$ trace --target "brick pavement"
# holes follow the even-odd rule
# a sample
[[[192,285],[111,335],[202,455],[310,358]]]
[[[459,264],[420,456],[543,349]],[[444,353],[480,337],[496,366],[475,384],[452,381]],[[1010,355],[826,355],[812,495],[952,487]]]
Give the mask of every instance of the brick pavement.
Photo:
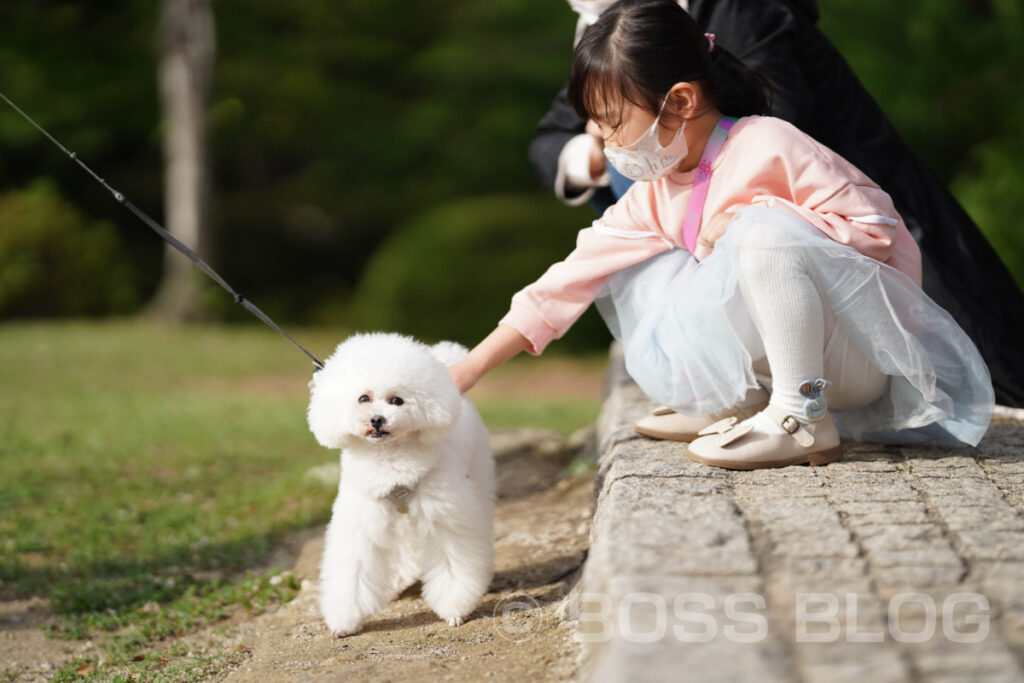
[[[598,426],[599,470],[595,482],[596,503],[590,551],[578,591],[577,637],[584,641],[582,677],[589,680],[800,681],[1024,681],[1024,423],[996,422],[977,449],[844,444],[844,460],[819,469],[802,466],[747,472],[726,471],[687,461],[679,445],[635,436],[631,425],[653,406],[625,374],[618,355],[613,355],[604,410]]]

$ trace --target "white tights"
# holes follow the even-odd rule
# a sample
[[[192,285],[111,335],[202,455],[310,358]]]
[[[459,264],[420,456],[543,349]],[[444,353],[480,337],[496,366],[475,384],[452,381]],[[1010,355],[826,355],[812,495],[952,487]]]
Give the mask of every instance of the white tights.
[[[766,223],[746,231],[740,247],[739,282],[743,298],[761,339],[751,339],[747,345],[754,361],[754,370],[763,386],[771,392],[770,404],[804,421],[804,399],[798,389],[804,381],[825,378],[832,385],[825,391],[830,411],[837,411],[864,406],[881,396],[887,388],[888,380],[860,351],[821,296],[808,260],[808,247],[793,247],[790,239],[783,247],[784,232]]]

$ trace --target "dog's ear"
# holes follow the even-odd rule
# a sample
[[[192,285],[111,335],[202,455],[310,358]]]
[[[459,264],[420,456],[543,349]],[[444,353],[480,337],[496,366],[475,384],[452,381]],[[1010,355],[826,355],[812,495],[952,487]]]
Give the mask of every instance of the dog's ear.
[[[310,429],[317,441],[324,447],[334,449],[340,449],[346,446],[349,438],[347,427],[348,416],[341,410],[341,402],[337,397],[331,396],[326,387],[318,387],[315,376],[314,380],[310,383],[311,395],[307,413],[307,418]]]
[[[468,354],[467,348],[455,342],[449,341],[442,341],[430,347],[431,354],[440,362],[446,366],[451,366],[464,359]]]
[[[452,428],[460,416],[462,404],[462,398],[452,382],[450,388],[446,386],[443,390],[433,392],[431,396],[420,404],[421,422],[423,426],[419,431],[421,441],[424,445],[431,446],[440,443]]]

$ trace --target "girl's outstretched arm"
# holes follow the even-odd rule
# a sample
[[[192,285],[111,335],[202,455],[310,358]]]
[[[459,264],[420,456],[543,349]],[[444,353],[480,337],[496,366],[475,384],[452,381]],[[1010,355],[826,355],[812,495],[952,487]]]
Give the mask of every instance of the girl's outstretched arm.
[[[505,325],[499,325],[488,336],[469,352],[466,358],[448,368],[460,392],[464,393],[474,386],[487,372],[504,363],[528,348],[529,344],[525,337],[512,327]]]

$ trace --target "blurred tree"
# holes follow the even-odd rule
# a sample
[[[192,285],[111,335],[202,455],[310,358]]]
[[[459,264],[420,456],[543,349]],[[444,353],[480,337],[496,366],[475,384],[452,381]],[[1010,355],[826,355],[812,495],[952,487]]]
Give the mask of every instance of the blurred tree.
[[[212,119],[218,195],[217,254],[224,256],[230,281],[275,311],[302,318],[314,315],[323,300],[346,298],[358,281],[371,254],[398,226],[433,205],[481,193],[533,190],[536,182],[526,159],[526,146],[533,128],[568,69],[573,15],[566,5],[548,0],[433,0],[421,4],[398,0],[296,0],[286,5],[266,0],[223,0],[217,4],[220,45]],[[248,247],[243,254],[229,245],[242,243]]]
[[[158,112],[152,42],[156,21],[151,0],[119,0],[113,10],[107,2],[42,0],[30,3],[0,3],[0,26],[4,26],[4,38],[0,43],[0,81],[5,93],[117,188],[152,215],[160,215],[160,159],[157,130]],[[25,121],[9,110],[0,112],[0,189],[25,188],[41,177],[51,177],[65,199],[77,207],[88,220],[110,220],[124,247],[118,254],[136,266],[135,301],[143,302],[154,292],[160,269],[161,246],[154,236]],[[114,271],[125,264],[112,262],[109,266]]]
[[[531,130],[568,74],[574,15],[561,0],[291,0],[216,0],[218,52],[208,109],[211,200],[208,240],[200,247],[227,280],[277,319],[312,320],[324,310],[340,310],[362,279],[366,262],[397,228],[452,201],[496,193],[533,192],[537,186],[525,154]],[[1020,0],[819,0],[824,27],[910,144],[949,183],[1012,267],[1021,254],[1016,227],[1023,195],[1013,189],[1024,180],[1022,112],[1024,105],[1024,25]],[[0,3],[0,88],[154,217],[162,212],[160,146],[166,135],[160,123],[153,37],[157,32],[160,4],[147,0],[41,0],[29,3]],[[12,112],[0,113],[0,188],[26,188],[36,177],[49,176],[88,220],[111,219],[139,273],[138,300],[151,298],[162,276],[162,243]],[[208,296],[223,317],[245,320],[245,313],[217,289]],[[535,239],[555,223],[521,226],[523,240]],[[592,219],[588,208],[579,208],[580,226]],[[1024,263],[1014,267],[1018,278],[1024,277]]]
[[[1024,242],[1015,226],[1024,209],[1024,195],[1014,189],[1024,183],[1024,125],[1024,5],[1018,0],[905,0],[897,4],[884,0],[819,0],[822,28],[840,49],[911,147],[945,180],[999,253],[1020,285],[1024,287]]]
[[[165,226],[172,235],[194,250],[204,252],[207,213],[206,134],[205,119],[215,52],[213,13],[208,0],[164,0],[160,28],[160,91],[165,124]],[[161,284],[148,310],[157,317],[191,321],[199,316],[201,276],[186,257],[169,244],[164,247],[164,269]]]

